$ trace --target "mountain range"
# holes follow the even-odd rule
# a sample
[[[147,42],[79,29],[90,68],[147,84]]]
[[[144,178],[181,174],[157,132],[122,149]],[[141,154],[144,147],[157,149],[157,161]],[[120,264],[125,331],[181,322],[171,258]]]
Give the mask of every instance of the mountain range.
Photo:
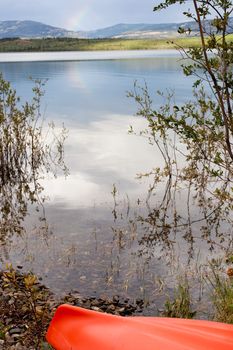
[[[151,24],[140,23],[138,24],[125,24],[123,23],[108,27],[89,31],[72,31],[52,26],[34,21],[15,21],[0,21],[0,39],[5,38],[13,38],[17,37],[24,38],[67,37],[80,38],[157,38],[163,38],[175,36],[177,35],[177,31],[179,27],[188,28],[188,27],[192,29],[192,34],[195,35],[198,31],[198,27],[196,22],[173,23]],[[228,29],[229,32],[233,33],[233,16],[230,19],[230,25]],[[206,22],[206,26],[210,26],[210,22]]]

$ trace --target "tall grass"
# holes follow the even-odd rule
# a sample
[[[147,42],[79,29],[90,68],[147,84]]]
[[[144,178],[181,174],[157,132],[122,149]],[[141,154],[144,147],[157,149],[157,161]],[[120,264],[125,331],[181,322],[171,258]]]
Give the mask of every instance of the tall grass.
[[[182,278],[173,292],[174,293],[173,298],[169,297],[167,299],[165,302],[164,307],[162,314],[162,316],[166,317],[177,318],[183,318],[190,319],[194,317],[197,311],[193,311],[192,306],[192,299],[189,287],[188,281],[186,278]]]
[[[213,308],[213,318],[215,321],[233,324],[233,269],[228,267],[226,271],[223,271],[218,261],[214,261],[216,262],[210,264],[210,273],[206,277],[206,281],[210,288],[210,297],[212,302]]]

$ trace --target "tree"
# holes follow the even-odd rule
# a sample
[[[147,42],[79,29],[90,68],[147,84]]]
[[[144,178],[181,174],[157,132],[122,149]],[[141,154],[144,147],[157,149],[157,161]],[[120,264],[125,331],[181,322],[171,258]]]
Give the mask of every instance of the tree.
[[[43,96],[43,87],[44,83],[40,81],[35,81],[34,96],[31,103],[26,102],[24,105],[20,106],[20,98],[16,96],[16,91],[10,87],[10,83],[5,81],[0,74],[0,240],[4,240],[6,235],[21,231],[21,224],[28,212],[28,204],[42,204],[45,198],[43,196],[43,188],[40,182],[46,173],[56,174],[56,170],[60,168],[66,173],[67,169],[64,163],[64,151],[63,147],[66,136],[66,132],[64,128],[59,136],[54,133],[54,125],[50,124],[46,129],[43,127],[44,121],[41,115],[40,108],[41,97]]]
[[[233,43],[232,38],[229,34],[233,32],[231,15],[233,10],[233,2],[226,0],[192,0],[192,10],[184,12],[188,19],[194,20],[178,30],[181,35],[192,35],[193,31],[200,36],[200,47],[185,50],[181,47],[177,47],[184,59],[183,68],[184,74],[188,76],[193,75],[197,77],[193,87],[193,100],[181,105],[172,104],[172,95],[168,96],[165,104],[156,110],[149,95],[147,87],[142,88],[135,85],[135,90],[129,94],[135,99],[139,105],[138,115],[146,118],[148,125],[147,129],[142,132],[149,137],[150,142],[156,144],[164,159],[164,166],[153,170],[148,175],[153,176],[154,181],[149,193],[153,193],[156,189],[158,184],[167,179],[167,184],[163,200],[159,207],[151,210],[147,218],[142,221],[148,225],[148,232],[143,238],[141,243],[147,244],[153,242],[163,241],[170,245],[170,233],[175,234],[179,231],[190,244],[191,252],[195,240],[193,232],[194,226],[203,233],[201,238],[206,240],[210,245],[210,249],[214,249],[214,244],[223,244],[228,237],[225,249],[229,248],[232,243],[233,173],[233,117],[232,113],[233,103]],[[181,5],[188,2],[184,0],[166,0],[155,7],[153,11],[159,11],[177,3]],[[182,202],[187,203],[185,215],[182,215],[179,207],[176,202],[178,191],[182,198]],[[198,211],[193,209],[194,205],[198,207]]]

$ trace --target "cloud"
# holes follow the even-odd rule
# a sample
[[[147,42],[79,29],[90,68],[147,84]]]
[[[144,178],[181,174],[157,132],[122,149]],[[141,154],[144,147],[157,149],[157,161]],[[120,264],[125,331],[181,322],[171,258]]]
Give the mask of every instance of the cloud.
[[[38,1],[24,0],[1,0],[1,15],[0,20],[8,20],[12,19],[17,20],[34,20],[61,27],[74,30],[82,29],[87,30],[113,25],[119,23],[157,23],[177,21],[185,20],[181,13],[185,9],[183,5],[172,6],[170,9],[157,13],[153,13],[153,7],[160,1],[152,0],[148,0],[145,2],[141,0],[70,0],[42,0]]]

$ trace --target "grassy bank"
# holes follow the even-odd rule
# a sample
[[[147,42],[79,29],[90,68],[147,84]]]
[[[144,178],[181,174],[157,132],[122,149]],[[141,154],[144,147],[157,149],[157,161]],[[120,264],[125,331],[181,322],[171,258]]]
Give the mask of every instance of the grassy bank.
[[[106,50],[125,50],[156,49],[174,49],[176,44],[185,48],[194,47],[200,47],[200,39],[196,37],[188,37],[190,38],[162,39],[86,39],[64,38],[27,39],[22,39],[18,38],[12,39],[0,39],[0,52],[27,52],[50,51],[83,51]],[[233,35],[229,35],[227,40],[233,41]]]

